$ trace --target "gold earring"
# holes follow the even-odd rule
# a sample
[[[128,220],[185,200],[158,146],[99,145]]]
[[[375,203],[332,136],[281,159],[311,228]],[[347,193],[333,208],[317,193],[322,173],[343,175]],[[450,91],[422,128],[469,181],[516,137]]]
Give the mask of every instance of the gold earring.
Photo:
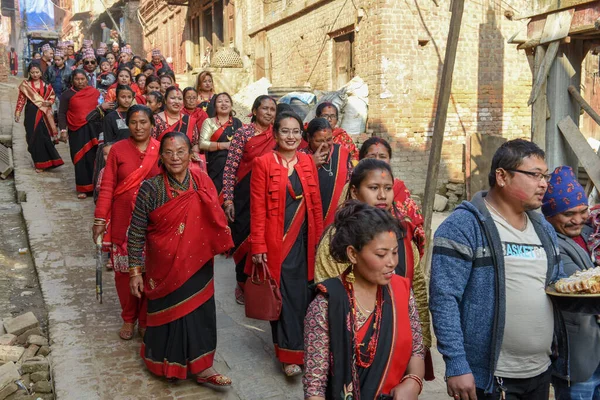
[[[347,282],[352,283],[356,282],[355,281],[355,276],[353,270],[354,272],[354,264],[351,264],[349,273],[348,273],[346,278]]]

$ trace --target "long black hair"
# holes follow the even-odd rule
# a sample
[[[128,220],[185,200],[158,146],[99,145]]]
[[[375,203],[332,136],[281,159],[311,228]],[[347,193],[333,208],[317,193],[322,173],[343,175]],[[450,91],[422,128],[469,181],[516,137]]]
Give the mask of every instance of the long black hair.
[[[350,245],[359,252],[376,236],[383,232],[392,232],[396,234],[397,238],[403,237],[397,220],[388,212],[366,204],[356,200],[349,200],[336,212],[334,222],[331,228],[336,230],[332,235],[329,248],[331,256],[338,262],[343,263],[348,263],[347,249]]]

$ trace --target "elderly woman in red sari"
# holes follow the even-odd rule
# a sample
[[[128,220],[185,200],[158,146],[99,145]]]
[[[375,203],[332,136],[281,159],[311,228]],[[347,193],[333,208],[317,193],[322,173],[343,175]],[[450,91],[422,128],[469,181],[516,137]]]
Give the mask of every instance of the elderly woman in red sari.
[[[27,70],[29,79],[22,82],[19,86],[19,94],[15,111],[15,122],[19,122],[22,111],[25,110],[24,122],[28,150],[33,160],[36,172],[41,172],[46,169],[57,167],[64,163],[54,145],[58,138],[58,134],[53,116],[52,105],[56,99],[52,86],[44,82],[41,78],[41,69],[38,63],[31,63]]]
[[[273,129],[277,149],[255,159],[251,181],[251,232],[250,236],[252,264],[265,264],[281,290],[282,306],[279,320],[271,322],[272,332],[276,356],[282,364],[284,372],[289,377],[301,374],[304,347],[302,325],[311,296],[309,285],[314,276],[315,249],[322,230],[321,200],[318,186],[316,166],[309,155],[296,151],[302,140],[302,121],[295,113],[284,112],[277,116]],[[252,266],[250,262],[246,267],[246,273],[250,272]]]
[[[308,145],[303,151],[312,156],[317,167],[323,214],[325,227],[332,223],[340,200],[353,167],[350,153],[346,147],[333,142],[332,128],[328,121],[324,118],[315,118],[309,123],[305,133]]]
[[[358,202],[352,201],[337,212],[333,227],[335,231],[331,240],[330,249],[332,256],[339,262],[350,266],[340,276],[329,279],[317,285],[317,296],[309,306],[304,325],[305,357],[306,369],[303,380],[305,398],[310,400],[379,399],[417,399],[422,390],[425,369],[424,354],[419,317],[409,280],[394,273],[398,260],[398,224],[387,211]]]
[[[130,288],[133,294],[140,297],[144,294],[148,297],[147,329],[143,341],[141,355],[148,369],[154,374],[170,379],[186,379],[189,373],[195,375],[197,383],[226,388],[232,384],[229,378],[216,372],[212,366],[216,348],[217,335],[213,264],[213,257],[230,249],[233,245],[225,216],[220,206],[214,185],[206,173],[189,168],[191,153],[191,144],[187,136],[179,132],[169,132],[162,138],[159,151],[162,164],[164,168],[161,174],[143,182],[138,194],[129,233],[128,244]]]
[[[339,115],[338,109],[333,103],[327,102],[323,102],[317,106],[316,113],[316,117],[324,118],[328,120],[332,128],[333,140],[334,143],[339,144],[347,148],[350,153],[352,158],[355,162],[358,161],[358,150],[349,134],[342,128],[337,126]]]
[[[138,331],[142,337],[146,326],[146,305],[145,298],[139,299],[131,294],[129,288],[129,271],[127,247],[127,231],[131,220],[136,197],[142,182],[159,174],[160,170],[158,165],[159,153],[159,143],[150,136],[154,120],[148,106],[135,105],[128,110],[125,122],[130,130],[130,138],[113,144],[104,169],[94,216],[93,236],[95,241],[106,231],[103,242],[109,244],[112,264],[115,275],[115,283],[122,311],[123,325],[118,335],[124,340],[130,340],[134,334],[135,323],[138,322]]]
[[[222,201],[223,174],[230,144],[235,132],[242,127],[241,121],[234,117],[235,113],[232,108],[233,104],[232,97],[226,92],[215,95],[211,100],[216,113],[215,117],[206,119],[201,128],[199,148],[206,153],[207,163],[207,172],[213,181]]]
[[[66,140],[68,127],[68,137],[71,156],[75,169],[76,190],[80,199],[85,199],[94,189],[93,180],[94,166],[98,144],[98,136],[101,129],[100,123],[88,120],[88,115],[96,109],[102,116],[107,109],[114,107],[112,102],[106,102],[98,106],[99,91],[89,85],[85,70],[75,70],[71,75],[73,86],[61,94],[58,116],[58,123],[62,140]]]
[[[235,291],[236,302],[244,305],[243,290],[247,276],[244,272],[246,261],[250,246],[248,239],[250,232],[250,182],[254,159],[272,151],[275,145],[272,127],[275,118],[277,105],[274,99],[266,95],[261,95],[255,99],[252,108],[252,117],[251,124],[243,126],[236,131],[231,141],[226,160],[223,175],[223,206],[231,227],[235,247],[233,258],[236,265],[236,275],[237,285]]]

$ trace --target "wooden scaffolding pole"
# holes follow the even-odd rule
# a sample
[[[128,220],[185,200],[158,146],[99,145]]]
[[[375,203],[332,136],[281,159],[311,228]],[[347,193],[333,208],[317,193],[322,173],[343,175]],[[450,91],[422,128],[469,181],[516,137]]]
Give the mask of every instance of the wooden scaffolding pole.
[[[453,0],[451,8],[451,17],[448,37],[437,104],[433,135],[430,150],[426,183],[423,202],[424,222],[426,237],[428,238],[427,245],[428,250],[431,248],[432,237],[431,232],[431,224],[439,171],[441,152],[443,142],[446,123],[448,107],[451,92],[454,68],[464,7],[464,0]],[[426,251],[426,253],[424,269],[428,272],[429,264],[429,256],[430,252]]]

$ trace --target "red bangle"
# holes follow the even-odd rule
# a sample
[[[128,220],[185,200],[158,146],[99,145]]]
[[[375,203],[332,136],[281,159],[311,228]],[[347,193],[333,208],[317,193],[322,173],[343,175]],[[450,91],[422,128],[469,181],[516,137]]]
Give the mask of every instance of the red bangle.
[[[407,379],[411,379],[418,383],[420,390],[418,394],[420,395],[423,389],[423,383],[422,379],[418,376],[414,374],[410,374],[406,375],[402,378],[401,383],[405,381]]]

